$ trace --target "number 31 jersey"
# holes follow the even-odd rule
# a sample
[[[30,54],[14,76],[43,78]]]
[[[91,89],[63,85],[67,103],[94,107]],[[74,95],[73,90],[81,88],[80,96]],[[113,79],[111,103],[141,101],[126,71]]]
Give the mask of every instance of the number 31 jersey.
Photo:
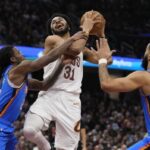
[[[70,92],[76,94],[80,94],[81,92],[81,87],[83,75],[83,53],[81,52],[80,54],[76,56],[76,57],[70,64],[66,64],[63,68],[61,72],[55,82],[52,87],[51,87],[45,92],[47,93],[52,90],[56,90],[57,91],[62,90],[68,92]],[[44,79],[52,73],[58,60],[56,60],[56,61],[49,64],[44,68]],[[42,91],[38,94],[43,94],[43,91]]]

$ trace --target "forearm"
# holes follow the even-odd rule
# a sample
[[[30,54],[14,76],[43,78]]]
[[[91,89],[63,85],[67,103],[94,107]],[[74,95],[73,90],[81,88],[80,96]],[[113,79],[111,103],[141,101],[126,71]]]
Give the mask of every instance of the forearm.
[[[110,76],[107,68],[107,64],[100,64],[99,69],[99,77],[101,86],[104,82],[105,82],[109,81],[111,77]]]
[[[83,139],[82,140],[83,148],[86,148],[87,146],[86,140],[87,142],[86,136],[85,136],[81,138]]]
[[[52,73],[45,79],[44,79],[42,87],[42,91],[43,89],[45,91],[53,85],[57,79],[64,66],[61,59],[59,59]]]
[[[82,147],[84,148],[88,147],[87,146],[86,140],[87,142],[86,133],[86,129],[84,128],[82,129],[81,130],[81,137]]]
[[[84,36],[86,37],[81,39],[74,41],[76,42],[73,42],[69,48],[70,49],[75,52],[82,51],[85,47],[87,40],[88,40],[88,36]]]
[[[46,54],[48,55],[45,55],[35,61],[34,61],[30,64],[28,72],[32,72],[40,69],[52,62],[54,61],[59,57],[66,51],[67,51],[68,47],[75,41],[73,40],[75,39],[71,38],[69,39],[64,43],[60,46],[56,48],[53,49]]]
[[[64,65],[62,64],[62,60],[58,60],[58,61],[55,67],[53,72],[47,77],[42,81],[41,81],[34,79],[28,79],[28,88],[31,90],[42,91],[40,90],[45,91],[49,88],[49,87],[53,85],[62,69]]]
[[[73,41],[74,42],[76,41],[72,38],[69,38],[69,39],[64,42],[66,43],[64,43],[58,47],[55,48],[49,52],[47,54],[48,57],[52,57],[52,61],[56,60],[57,58],[66,52],[68,48],[72,45]]]
[[[30,79],[28,79],[28,86],[29,90],[31,90],[40,91],[43,85],[42,81],[32,78]]]

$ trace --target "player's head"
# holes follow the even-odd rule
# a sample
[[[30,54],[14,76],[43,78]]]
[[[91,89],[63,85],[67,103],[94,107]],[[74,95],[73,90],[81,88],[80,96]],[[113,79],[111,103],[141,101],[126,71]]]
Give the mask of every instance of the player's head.
[[[47,24],[47,29],[49,34],[53,33],[52,34],[60,35],[60,36],[65,34],[71,30],[72,26],[72,25],[71,21],[69,17],[65,15],[60,13],[56,13],[55,15],[54,13],[48,21]]]
[[[24,61],[24,58],[21,54],[15,47],[11,46],[7,46],[0,49],[0,78],[3,72],[6,68],[7,67],[12,64],[19,64],[23,59]]]
[[[148,64],[150,61],[150,43],[149,43],[146,48],[146,49],[143,60],[142,61],[142,67],[146,70],[147,70]]]

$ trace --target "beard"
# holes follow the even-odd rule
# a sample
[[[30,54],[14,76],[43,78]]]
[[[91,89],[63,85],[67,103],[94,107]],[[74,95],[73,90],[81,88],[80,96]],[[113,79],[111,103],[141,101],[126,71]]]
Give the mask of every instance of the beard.
[[[142,61],[142,64],[141,64],[144,69],[147,70],[148,62],[147,57],[144,57]]]
[[[65,34],[69,31],[69,27],[67,26],[62,30],[58,30],[52,29],[52,32],[53,34],[61,36]]]

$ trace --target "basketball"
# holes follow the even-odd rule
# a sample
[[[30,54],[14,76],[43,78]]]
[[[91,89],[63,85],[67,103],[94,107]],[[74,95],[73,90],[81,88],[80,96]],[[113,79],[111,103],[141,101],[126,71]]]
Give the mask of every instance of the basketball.
[[[92,29],[89,34],[91,35],[102,36],[105,24],[105,19],[103,15],[99,12],[97,11],[93,11],[93,15],[95,15],[96,16],[94,20],[94,21],[99,20],[99,22],[95,23]],[[82,16],[80,22],[81,25],[83,25],[85,17],[90,15],[91,13],[91,11],[87,11],[89,12],[85,12]]]

